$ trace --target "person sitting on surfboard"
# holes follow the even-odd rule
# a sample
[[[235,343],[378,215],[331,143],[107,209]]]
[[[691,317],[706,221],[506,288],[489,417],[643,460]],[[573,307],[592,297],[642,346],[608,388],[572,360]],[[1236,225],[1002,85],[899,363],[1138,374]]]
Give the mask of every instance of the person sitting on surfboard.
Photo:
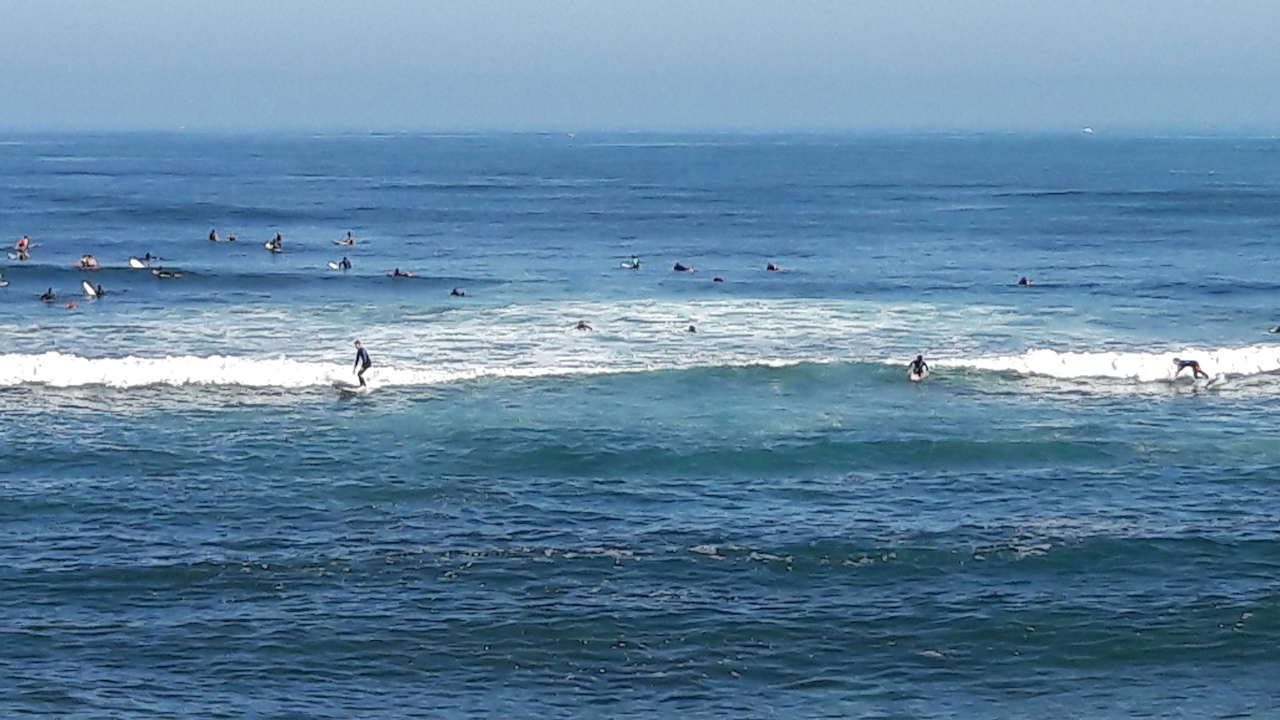
[[[639,270],[641,264],[639,258],[633,254],[630,259],[622,262],[621,267],[634,270]]]
[[[686,266],[679,262],[676,262],[673,267],[673,271],[678,272],[696,272],[693,268]]]
[[[20,253],[23,253],[28,251],[30,247],[30,240],[28,236],[24,235],[16,241],[14,249]]]
[[[766,266],[766,270],[772,272],[781,272],[782,268],[771,262],[768,262]]]
[[[1032,283],[1025,277],[1021,277],[1017,284],[1020,286],[1030,286]]]
[[[406,272],[402,272],[397,266],[389,276],[394,277],[413,277],[412,273]]]
[[[909,364],[909,376],[916,378],[922,378],[928,370],[928,365],[923,359],[922,355],[918,355],[916,359]]]
[[[277,232],[276,236],[267,243],[267,249],[272,252],[282,252],[282,244],[283,240],[281,234]]]
[[[46,292],[39,297],[40,300],[44,302],[53,302],[57,300],[56,295],[51,287],[49,287]]]
[[[99,267],[98,262],[95,257],[89,254],[84,254],[79,261],[79,267],[82,269],[95,269]]]
[[[364,373],[368,370],[372,363],[367,351],[363,348],[360,341],[355,341],[354,345],[357,349],[357,354],[355,360],[355,364],[353,371],[358,368],[357,376],[359,381],[360,386],[365,387],[366,383],[363,377]]]
[[[349,230],[346,237],[336,242],[340,245],[349,246],[354,245],[355,241],[354,237]]]
[[[1184,369],[1189,368],[1193,370],[1193,378],[1202,378],[1207,379],[1210,377],[1207,373],[1203,371],[1199,363],[1194,360],[1182,360],[1178,358],[1173,358],[1173,363],[1178,367],[1173,376],[1176,378]]]

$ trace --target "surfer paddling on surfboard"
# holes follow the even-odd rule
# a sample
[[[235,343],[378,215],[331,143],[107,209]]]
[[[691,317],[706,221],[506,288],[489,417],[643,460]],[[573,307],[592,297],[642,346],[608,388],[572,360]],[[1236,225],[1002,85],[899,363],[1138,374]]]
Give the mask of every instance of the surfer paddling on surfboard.
[[[1193,373],[1193,378],[1199,379],[1200,378],[1209,379],[1210,377],[1207,373],[1203,371],[1199,363],[1194,360],[1182,360],[1178,358],[1173,358],[1173,362],[1177,367],[1173,377],[1176,378],[1185,369],[1190,368]]]
[[[355,341],[354,344],[357,350],[353,372],[358,368],[357,376],[360,387],[367,387],[363,375],[371,366],[371,360],[367,352],[363,347],[360,341]]]
[[[922,380],[928,372],[928,365],[923,359],[922,355],[918,355],[917,358],[910,363],[908,369],[908,376],[910,380],[915,381]]]

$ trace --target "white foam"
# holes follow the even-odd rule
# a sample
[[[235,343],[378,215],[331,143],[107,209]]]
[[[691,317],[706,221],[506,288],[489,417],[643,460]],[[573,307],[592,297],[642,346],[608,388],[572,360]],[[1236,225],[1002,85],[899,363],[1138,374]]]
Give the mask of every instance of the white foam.
[[[1003,371],[1065,379],[1105,378],[1152,382],[1172,379],[1176,370],[1174,358],[1198,361],[1205,372],[1211,375],[1246,376],[1280,371],[1280,345],[1262,345],[1236,348],[1207,349],[1190,347],[1173,351],[1151,352],[1062,352],[1045,349],[1031,350],[1021,354],[969,359],[961,358],[941,359],[933,364],[940,366],[966,367],[994,371]]]

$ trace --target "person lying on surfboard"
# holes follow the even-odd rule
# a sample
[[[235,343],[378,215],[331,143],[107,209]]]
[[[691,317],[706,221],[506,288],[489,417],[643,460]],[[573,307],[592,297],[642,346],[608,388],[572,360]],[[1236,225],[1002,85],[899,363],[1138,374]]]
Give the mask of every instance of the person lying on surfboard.
[[[922,377],[928,370],[928,365],[923,359],[922,355],[918,355],[916,359],[909,364],[909,375],[916,377]]]
[[[363,375],[371,366],[371,360],[367,352],[363,347],[360,341],[355,341],[354,345],[357,349],[357,353],[353,370],[354,371],[358,368],[357,376],[359,381],[360,386],[365,387],[366,385]]]
[[[1199,363],[1194,360],[1182,360],[1178,358],[1173,358],[1173,363],[1178,367],[1174,374],[1175,379],[1185,368],[1190,368],[1193,373],[1193,378],[1200,378],[1209,379],[1210,377],[1207,373],[1203,371]]]

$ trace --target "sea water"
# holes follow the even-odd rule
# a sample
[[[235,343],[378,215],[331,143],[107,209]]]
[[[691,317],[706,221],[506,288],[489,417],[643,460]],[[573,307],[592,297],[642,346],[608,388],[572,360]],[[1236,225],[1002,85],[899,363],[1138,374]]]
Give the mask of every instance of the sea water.
[[[0,234],[35,242],[30,258],[5,261],[0,305],[0,714],[63,717],[1266,717],[1278,714],[1280,665],[1280,345],[1268,330],[1279,321],[1280,140],[1232,137],[580,135],[201,136],[178,134],[7,136],[0,145]],[[371,352],[370,393],[346,398],[333,386],[354,381],[355,339]],[[1198,360],[1213,382],[1174,377],[1173,357]],[[907,381],[905,364],[921,353],[933,371],[922,384]],[[82,279],[107,291],[95,301],[80,295]],[[75,268],[84,253],[96,256],[100,270]],[[262,247],[280,232],[284,253]],[[127,260],[159,255],[143,270]]]

